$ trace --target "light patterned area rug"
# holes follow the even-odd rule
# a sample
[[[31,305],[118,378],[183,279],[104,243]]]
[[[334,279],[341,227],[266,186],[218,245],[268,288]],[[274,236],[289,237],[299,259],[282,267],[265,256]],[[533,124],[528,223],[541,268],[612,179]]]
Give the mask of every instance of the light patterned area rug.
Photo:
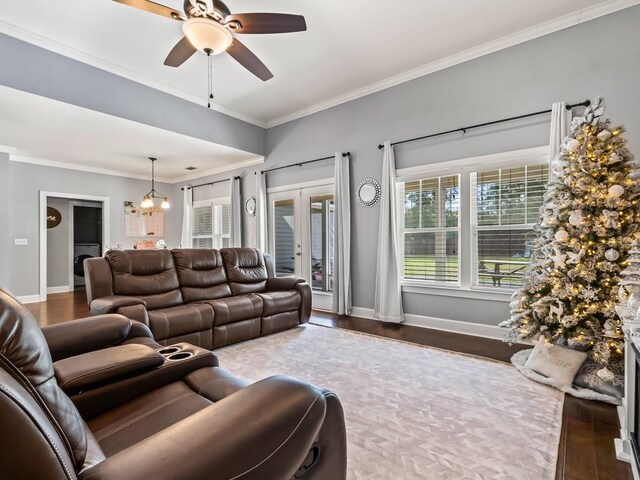
[[[526,379],[511,365],[388,339],[342,330],[312,325],[302,327],[216,350],[221,366],[252,382],[276,374],[292,375],[335,391],[342,401],[346,416],[348,444],[348,479],[441,480],[475,479],[518,480],[550,480],[554,478],[561,425],[563,394],[556,390]]]

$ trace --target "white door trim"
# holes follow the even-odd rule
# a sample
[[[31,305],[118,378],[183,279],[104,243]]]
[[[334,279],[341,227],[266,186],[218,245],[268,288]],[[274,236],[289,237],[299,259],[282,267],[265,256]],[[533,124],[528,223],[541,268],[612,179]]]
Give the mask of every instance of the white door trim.
[[[110,244],[110,197],[47,191],[39,191],[40,200],[39,217],[39,301],[47,301],[47,237],[46,216],[47,200],[49,197],[73,200],[82,200],[98,202],[102,202],[102,226],[103,230],[102,245],[102,255],[105,251],[105,245]]]

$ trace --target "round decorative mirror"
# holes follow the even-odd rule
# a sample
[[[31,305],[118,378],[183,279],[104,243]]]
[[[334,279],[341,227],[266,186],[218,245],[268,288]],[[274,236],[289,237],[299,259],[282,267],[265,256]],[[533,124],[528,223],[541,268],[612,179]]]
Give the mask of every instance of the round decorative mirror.
[[[356,192],[357,199],[360,205],[367,208],[372,207],[379,201],[381,193],[381,188],[379,183],[374,178],[366,178],[359,183]]]
[[[252,195],[245,203],[245,210],[248,216],[253,217],[256,215],[256,197]]]

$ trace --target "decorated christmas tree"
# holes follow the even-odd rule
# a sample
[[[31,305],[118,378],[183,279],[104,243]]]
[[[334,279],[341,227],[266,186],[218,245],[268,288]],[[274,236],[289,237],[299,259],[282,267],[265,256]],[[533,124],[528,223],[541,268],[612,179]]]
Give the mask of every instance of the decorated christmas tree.
[[[585,112],[583,117],[574,119],[569,137],[565,139],[561,152],[551,165],[552,175],[545,197],[536,231],[531,262],[525,275],[522,288],[515,293],[511,305],[511,318],[500,326],[511,328],[505,340],[513,341],[543,337],[548,342],[588,352],[588,357],[583,367],[586,382],[593,387],[605,382],[621,385],[623,374],[623,339],[620,320],[614,310],[620,283],[620,274],[627,266],[628,253],[640,220],[639,204],[640,187],[635,179],[636,165],[625,145],[622,127],[612,127],[608,119],[603,119],[604,107],[601,99],[597,99]]]

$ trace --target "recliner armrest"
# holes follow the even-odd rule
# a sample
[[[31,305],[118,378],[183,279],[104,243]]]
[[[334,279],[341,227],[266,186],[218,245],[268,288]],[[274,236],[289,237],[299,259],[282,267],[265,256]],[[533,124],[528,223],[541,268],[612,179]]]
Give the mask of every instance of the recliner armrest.
[[[267,279],[266,287],[266,291],[280,291],[291,290],[295,288],[298,283],[303,283],[306,281],[302,278],[293,276],[286,276],[284,277],[271,277]]]
[[[140,298],[120,295],[112,295],[94,299],[90,305],[90,310],[92,315],[100,315],[110,313],[114,313],[118,308],[123,307],[137,305],[142,305],[146,307],[146,302]]]
[[[115,381],[80,393],[71,395],[71,399],[85,420],[91,419],[160,387],[174,382],[186,380],[189,374],[200,369],[218,366],[218,358],[209,350],[182,342],[169,346],[157,348],[160,354],[170,347],[176,347],[180,353],[186,353],[191,356],[177,361],[171,355],[167,354],[170,359],[166,361],[159,367],[119,381]],[[210,387],[205,390],[210,391]]]
[[[153,348],[145,345],[130,344],[116,346],[79,355],[54,362],[54,369],[57,383],[68,395],[107,383],[116,381],[157,368],[165,362],[164,357]]]
[[[79,480],[94,480],[156,478],[208,479],[213,478],[252,480],[290,480],[307,455],[318,434],[326,413],[326,400],[322,392],[311,385],[291,377],[277,376],[255,383],[118,453],[80,474]]]
[[[117,345],[128,339],[136,337],[153,337],[148,327],[117,314],[108,314],[74,320],[55,325],[42,328],[43,333],[47,342],[53,361]]]

